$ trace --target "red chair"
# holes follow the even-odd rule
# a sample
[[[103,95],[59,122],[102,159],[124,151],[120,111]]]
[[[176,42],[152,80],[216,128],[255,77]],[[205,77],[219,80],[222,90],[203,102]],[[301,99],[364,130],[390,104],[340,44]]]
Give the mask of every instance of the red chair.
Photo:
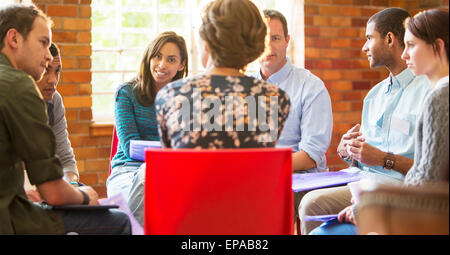
[[[211,150],[181,149],[146,149],[146,166],[144,228],[145,234],[159,235],[180,234],[214,234],[272,234],[281,234],[286,235],[293,234],[292,152],[290,148],[279,149],[271,148],[260,148],[256,149],[233,149]]]
[[[109,170],[108,177],[111,173],[111,162],[113,158],[117,152],[118,140],[117,134],[115,126],[114,125],[112,137],[111,149],[110,156]]]

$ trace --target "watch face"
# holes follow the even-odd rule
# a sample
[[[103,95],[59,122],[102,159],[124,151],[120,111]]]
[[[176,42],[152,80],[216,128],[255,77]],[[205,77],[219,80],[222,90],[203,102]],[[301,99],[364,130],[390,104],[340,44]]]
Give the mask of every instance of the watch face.
[[[388,159],[387,159],[385,163],[386,167],[384,168],[388,169],[392,169],[394,165],[394,160]]]

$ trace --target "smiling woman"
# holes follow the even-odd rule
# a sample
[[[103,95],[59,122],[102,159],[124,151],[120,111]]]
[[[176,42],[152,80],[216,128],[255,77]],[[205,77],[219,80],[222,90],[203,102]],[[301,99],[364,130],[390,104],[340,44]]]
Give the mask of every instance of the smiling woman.
[[[119,146],[117,152],[111,162],[111,174],[107,181],[107,188],[108,198],[120,193],[128,202],[128,194],[132,185],[137,178],[138,170],[143,162],[131,158],[130,153],[130,146],[131,140],[138,140],[159,141],[154,103],[157,91],[170,82],[184,77],[188,74],[187,66],[188,58],[186,46],[184,39],[180,36],[173,32],[165,32],[156,37],[148,46],[143,55],[138,73],[134,79],[119,86],[115,95],[115,124],[117,132]]]

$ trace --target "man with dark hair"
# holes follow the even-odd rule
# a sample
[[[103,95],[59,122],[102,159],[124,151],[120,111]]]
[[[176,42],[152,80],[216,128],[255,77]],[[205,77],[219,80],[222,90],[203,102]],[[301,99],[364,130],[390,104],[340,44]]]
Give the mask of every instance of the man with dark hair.
[[[366,36],[367,40],[362,49],[367,55],[371,68],[386,67],[390,72],[390,76],[373,87],[365,97],[362,114],[362,123],[356,125],[343,135],[337,151],[341,158],[355,166],[368,178],[375,181],[401,183],[405,175],[413,164],[414,152],[414,133],[417,115],[420,109],[421,103],[429,89],[428,81],[425,76],[416,77],[401,58],[404,47],[403,39],[404,31],[403,21],[410,16],[408,12],[400,8],[388,8],[374,15],[368,22],[366,28]],[[348,186],[315,190],[308,193],[302,199],[298,210],[301,222],[301,234],[308,234],[311,230],[320,225],[320,222],[307,222],[303,219],[308,215],[317,215],[336,214],[345,208],[351,205],[351,196]]]
[[[47,104],[47,113],[49,120],[49,124],[56,139],[56,153],[63,167],[64,180],[75,186],[78,186],[79,175],[76,164],[75,158],[68,135],[67,128],[67,124],[65,116],[65,109],[63,104],[61,95],[55,90],[58,83],[62,66],[58,47],[52,42],[49,49],[53,59],[53,60],[49,62],[45,72],[41,79],[37,83],[39,90]],[[30,187],[29,182],[25,174],[25,189],[29,199],[34,202],[40,202],[41,200],[39,194],[36,190],[35,186]]]
[[[49,123],[56,138],[56,152],[63,166],[64,179],[70,183],[77,184],[79,175],[72,147],[68,137],[67,126],[65,115],[65,110],[61,96],[56,89],[58,84],[62,67],[61,60],[57,46],[53,42],[50,47],[50,51],[53,59],[48,65],[42,79],[37,82],[37,84],[42,95],[47,104],[47,111],[49,119]]]
[[[2,41],[0,52],[0,216],[0,234],[62,234],[75,231],[79,234],[113,234],[130,233],[130,221],[125,213],[115,210],[87,211],[62,211],[50,210],[48,206],[41,204],[33,203],[27,199],[24,189],[24,165],[31,184],[36,185],[40,196],[48,205],[87,204],[93,205],[98,204],[98,195],[92,187],[86,186],[75,188],[62,179],[62,169],[61,164],[55,153],[55,138],[49,126],[44,102],[38,90],[34,80],[40,80],[48,64],[52,59],[49,50],[51,39],[51,22],[48,17],[33,5],[28,6],[20,5],[12,5],[0,9],[0,37]]]

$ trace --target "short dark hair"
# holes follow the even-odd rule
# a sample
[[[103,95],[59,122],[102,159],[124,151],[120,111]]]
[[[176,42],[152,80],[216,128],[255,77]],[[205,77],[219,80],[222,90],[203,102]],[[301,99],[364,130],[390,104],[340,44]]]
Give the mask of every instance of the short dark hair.
[[[60,55],[59,50],[59,49],[56,44],[52,42],[50,47],[49,49],[52,56],[52,57],[56,57]]]
[[[394,7],[396,8],[388,8],[375,14],[368,20],[367,24],[374,22],[375,24],[375,30],[380,33],[380,35],[384,38],[389,32],[393,33],[398,40],[401,46],[404,48],[404,37],[405,31],[404,22],[407,18],[411,17],[409,13],[404,9]]]
[[[283,30],[285,38],[287,38],[288,34],[288,28],[286,19],[284,15],[280,12],[276,10],[270,9],[266,9],[264,10],[263,11],[264,15],[267,19],[267,17],[271,19],[277,19],[281,22],[283,26]]]
[[[435,53],[437,53],[436,42],[438,38],[444,41],[447,60],[449,59],[449,12],[447,11],[436,9],[429,10],[423,11],[410,18],[405,21],[406,28],[416,37],[424,41],[428,44],[432,45]]]
[[[4,46],[4,39],[8,31],[13,28],[15,29],[26,39],[29,33],[32,29],[33,24],[36,17],[41,17],[51,24],[52,24],[50,18],[34,5],[12,4],[0,9],[0,51]]]

